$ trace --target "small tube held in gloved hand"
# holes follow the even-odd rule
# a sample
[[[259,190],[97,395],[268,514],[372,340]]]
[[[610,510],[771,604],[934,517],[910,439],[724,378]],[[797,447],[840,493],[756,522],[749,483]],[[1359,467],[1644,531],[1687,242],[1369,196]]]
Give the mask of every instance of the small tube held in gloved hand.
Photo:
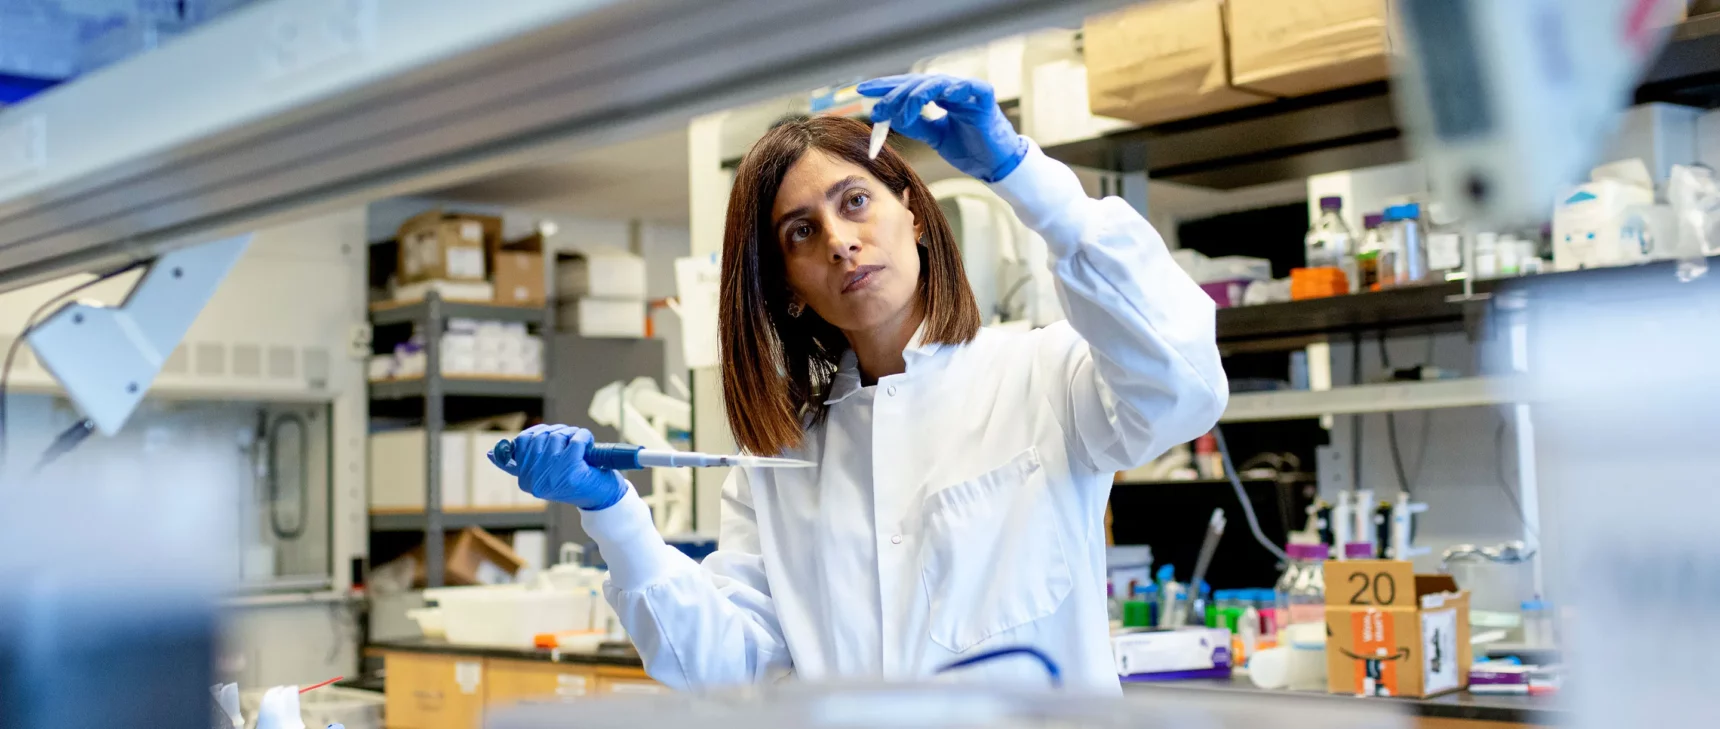
[[[891,121],[885,120],[874,123],[870,139],[868,157],[870,159],[876,159],[884,145],[889,133],[891,126]]]

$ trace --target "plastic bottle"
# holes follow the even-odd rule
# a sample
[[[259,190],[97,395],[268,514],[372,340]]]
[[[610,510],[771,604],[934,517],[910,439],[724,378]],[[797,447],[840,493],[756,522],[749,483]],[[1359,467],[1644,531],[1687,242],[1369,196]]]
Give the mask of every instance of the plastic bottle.
[[[1123,601],[1119,600],[1115,593],[1113,586],[1107,584],[1107,603],[1108,619],[1113,626],[1121,625],[1123,618]]]
[[[1351,292],[1375,290],[1380,282],[1379,269],[1379,258],[1384,247],[1382,228],[1383,214],[1368,214],[1363,217],[1364,232],[1356,254],[1356,275],[1352,281]]]
[[[1355,239],[1342,216],[1342,197],[1328,196],[1319,200],[1320,213],[1310,228],[1305,238],[1307,268],[1334,267],[1344,271],[1353,292],[1358,279],[1355,257]]]
[[[1531,648],[1549,649],[1556,647],[1557,641],[1552,610],[1550,604],[1538,597],[1521,603],[1524,644]]]
[[[1421,282],[1428,278],[1427,258],[1423,236],[1424,232],[1420,218],[1421,213],[1419,204],[1410,203],[1388,207],[1384,215],[1385,249],[1381,252],[1379,267],[1382,287],[1406,285]]]
[[[1460,222],[1449,207],[1436,203],[1430,203],[1426,208],[1426,222],[1424,234],[1428,279],[1434,281],[1451,280],[1451,274],[1465,270],[1466,260],[1463,249],[1463,236]]]
[[[1246,660],[1246,657],[1254,654],[1260,642],[1261,623],[1259,611],[1250,603],[1244,607],[1237,623],[1236,634],[1241,644],[1241,660]]]
[[[1315,623],[1324,624],[1324,600],[1323,563],[1327,556],[1327,548],[1323,545],[1291,544],[1285,548],[1293,563],[1279,584],[1281,627],[1303,623]]]
[[[1500,236],[1494,232],[1480,232],[1475,235],[1474,254],[1472,265],[1472,270],[1476,278],[1481,279],[1497,278],[1500,274]]]
[[[1273,589],[1260,589],[1255,591],[1253,603],[1260,618],[1260,627],[1261,637],[1265,639],[1276,640],[1281,620],[1278,610],[1278,592]]]

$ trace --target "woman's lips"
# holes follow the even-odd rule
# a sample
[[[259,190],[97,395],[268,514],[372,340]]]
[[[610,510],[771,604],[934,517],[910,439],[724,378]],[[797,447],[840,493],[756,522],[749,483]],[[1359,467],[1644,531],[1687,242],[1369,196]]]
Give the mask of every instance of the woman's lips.
[[[874,278],[874,274],[885,267],[881,265],[863,265],[848,274],[842,292],[845,294],[860,290],[868,285]]]

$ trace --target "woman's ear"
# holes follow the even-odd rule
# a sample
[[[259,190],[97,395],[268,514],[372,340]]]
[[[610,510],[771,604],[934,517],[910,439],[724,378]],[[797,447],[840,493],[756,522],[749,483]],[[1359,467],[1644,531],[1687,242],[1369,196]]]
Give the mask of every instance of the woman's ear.
[[[915,240],[918,245],[927,246],[925,226],[910,204],[910,189],[904,188],[901,193],[900,198],[902,203],[908,210],[913,221],[913,225]]]

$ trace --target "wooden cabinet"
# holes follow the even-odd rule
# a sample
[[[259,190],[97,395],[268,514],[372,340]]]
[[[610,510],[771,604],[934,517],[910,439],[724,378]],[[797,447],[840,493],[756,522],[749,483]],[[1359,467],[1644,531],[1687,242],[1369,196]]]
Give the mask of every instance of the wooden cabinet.
[[[389,729],[476,729],[480,726],[484,700],[484,667],[482,659],[442,655],[389,652],[386,660],[385,715]]]
[[[613,694],[666,693],[670,690],[662,684],[650,678],[642,669],[619,667],[597,667],[596,672],[596,689],[598,694]]]
[[[441,654],[389,651],[384,654],[386,662],[386,722],[388,729],[479,729],[486,711],[507,707],[523,701],[573,701],[585,696],[634,693],[663,693],[669,690],[638,668],[475,657]]]
[[[487,688],[485,694],[486,707],[495,708],[523,701],[546,701],[575,699],[593,694],[596,690],[596,678],[591,666],[516,660],[488,659],[487,664]]]

